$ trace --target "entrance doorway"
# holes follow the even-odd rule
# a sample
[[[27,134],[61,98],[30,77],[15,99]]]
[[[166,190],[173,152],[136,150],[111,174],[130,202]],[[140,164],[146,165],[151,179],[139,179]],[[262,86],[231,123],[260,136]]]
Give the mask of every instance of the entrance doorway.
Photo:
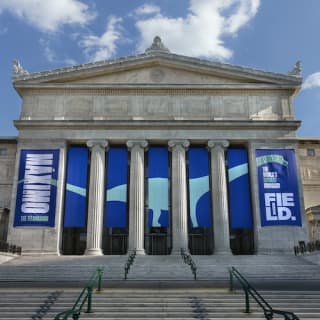
[[[253,234],[252,230],[248,229],[231,229],[230,234],[230,244],[231,250],[234,255],[242,255],[253,254],[254,252],[254,245]]]
[[[103,253],[106,255],[123,255],[127,253],[128,243],[128,228],[119,228],[113,227],[115,228],[104,228],[103,235]]]
[[[86,229],[82,228],[64,228],[63,232],[62,247],[62,253],[65,255],[83,255],[85,251],[86,247]]]
[[[150,255],[166,255],[170,254],[171,250],[171,240],[168,232],[168,228],[164,227],[150,227],[149,229],[149,233],[146,234],[145,245],[146,249],[146,253]]]
[[[189,250],[191,254],[196,255],[209,255],[213,253],[213,235],[212,228],[198,227],[196,228],[190,228],[189,233]]]

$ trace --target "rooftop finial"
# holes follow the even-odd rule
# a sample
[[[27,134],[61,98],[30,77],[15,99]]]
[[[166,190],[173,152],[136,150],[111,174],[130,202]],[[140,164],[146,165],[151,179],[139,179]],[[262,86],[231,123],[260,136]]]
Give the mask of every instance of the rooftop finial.
[[[146,53],[155,52],[165,52],[169,53],[170,52],[168,48],[166,48],[162,42],[161,38],[158,36],[156,36],[153,41],[152,45],[148,48],[146,49]]]
[[[301,61],[297,61],[295,64],[294,68],[289,72],[288,73],[289,75],[294,76],[300,77],[301,76],[302,66],[301,67],[302,62]]]
[[[21,65],[19,61],[15,59],[14,61],[13,59],[13,74],[14,78],[16,76],[25,75],[29,74]]]

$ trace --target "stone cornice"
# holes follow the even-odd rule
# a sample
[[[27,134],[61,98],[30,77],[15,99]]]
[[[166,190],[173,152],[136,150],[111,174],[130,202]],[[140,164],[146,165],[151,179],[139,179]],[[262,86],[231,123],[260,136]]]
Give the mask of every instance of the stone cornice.
[[[49,121],[43,120],[18,120],[13,122],[18,129],[40,129],[38,130],[50,129],[59,130],[57,129],[82,130],[89,129],[100,130],[112,130],[123,129],[144,130],[142,129],[151,130],[160,129],[167,130],[171,129],[208,130],[216,129],[227,130],[292,130],[296,130],[300,127],[301,121],[290,120],[288,121],[267,121],[253,120],[249,121],[243,120],[216,120],[212,121],[200,120],[174,120],[170,121],[148,120],[99,120],[87,121],[67,120],[63,121],[59,120],[53,120]]]
[[[248,95],[252,94],[257,95],[270,94],[270,92],[280,95],[284,95],[289,96],[293,95],[296,89],[291,86],[265,85],[240,85],[210,85],[204,86],[190,85],[154,86],[150,85],[142,86],[98,86],[84,87],[86,86],[64,87],[48,86],[42,87],[30,86],[18,89],[22,96],[60,95],[67,96],[78,96],[82,95],[95,96],[149,96],[155,95],[164,96],[188,96],[225,95]]]

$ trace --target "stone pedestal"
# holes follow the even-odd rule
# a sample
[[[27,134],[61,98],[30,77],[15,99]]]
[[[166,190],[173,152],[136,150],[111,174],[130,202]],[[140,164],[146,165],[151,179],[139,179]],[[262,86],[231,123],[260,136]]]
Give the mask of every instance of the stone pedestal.
[[[228,141],[219,141],[209,140],[208,145],[211,155],[211,177],[212,175],[211,183],[213,210],[214,236],[214,254],[231,254],[229,234],[229,215],[228,210],[227,187],[225,159],[225,149],[229,145]]]
[[[89,189],[88,208],[87,240],[87,247],[85,253],[87,255],[102,255],[102,235],[103,225],[105,185],[105,150],[108,145],[108,141],[92,140],[87,142],[87,146],[91,149],[90,181]]]
[[[136,253],[141,255],[145,254],[144,245],[144,148],[146,148],[148,144],[146,140],[130,140],[126,143],[131,153],[130,178],[130,189],[129,212],[129,236],[128,251],[131,252],[136,249]]]
[[[188,252],[188,221],[187,216],[188,212],[187,197],[187,190],[186,167],[186,158],[185,153],[190,144],[188,140],[170,140],[168,144],[172,153],[172,254],[180,254],[181,248]]]

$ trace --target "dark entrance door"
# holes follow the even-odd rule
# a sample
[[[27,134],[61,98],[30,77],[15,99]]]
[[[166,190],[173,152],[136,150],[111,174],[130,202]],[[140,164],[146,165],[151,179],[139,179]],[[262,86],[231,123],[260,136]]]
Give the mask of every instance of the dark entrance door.
[[[146,242],[146,250],[147,254],[152,255],[166,255],[170,253],[171,249],[170,240],[167,229],[166,227],[153,227],[149,228],[150,232],[146,235],[145,244]]]
[[[86,247],[86,230],[83,228],[64,228],[63,232],[62,249],[62,253],[65,255],[83,255],[85,251]]]
[[[236,255],[240,255],[253,254],[254,252],[254,247],[253,234],[252,230],[248,229],[231,229],[230,234],[230,246],[233,254]]]
[[[104,254],[109,255],[123,255],[127,253],[128,243],[128,229],[126,228],[104,228],[103,237],[103,250]]]
[[[213,253],[213,234],[211,228],[199,227],[197,228],[190,228],[189,233],[189,250],[191,254],[198,255],[209,255]]]

